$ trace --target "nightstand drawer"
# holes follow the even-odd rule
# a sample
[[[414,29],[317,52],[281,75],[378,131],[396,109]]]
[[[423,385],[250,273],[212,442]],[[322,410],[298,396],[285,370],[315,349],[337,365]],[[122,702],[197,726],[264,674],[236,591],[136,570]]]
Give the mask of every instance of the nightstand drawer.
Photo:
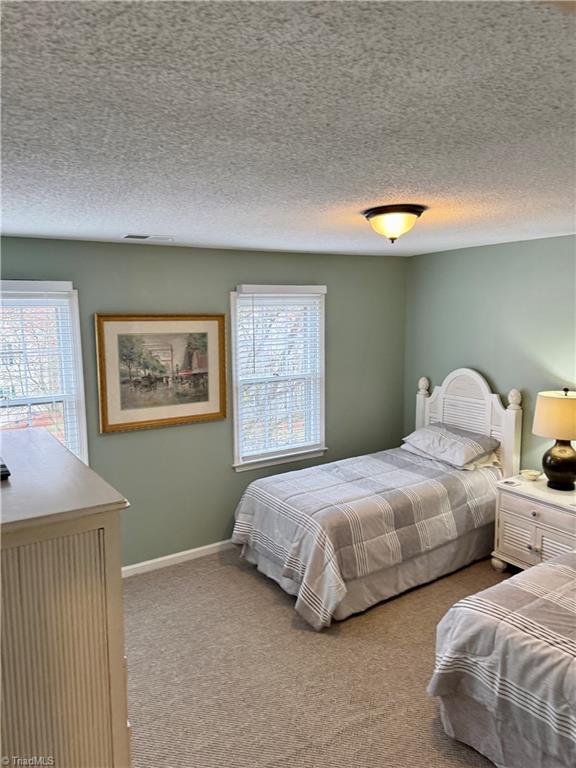
[[[531,520],[537,524],[542,524],[554,527],[562,530],[569,534],[576,536],[576,514],[558,509],[553,508],[530,499],[503,492],[500,497],[500,506],[502,510],[507,511]]]
[[[496,549],[503,554],[524,562],[529,565],[534,565],[541,560],[536,548],[536,526],[530,519],[509,513],[502,509],[499,514],[498,521]]]

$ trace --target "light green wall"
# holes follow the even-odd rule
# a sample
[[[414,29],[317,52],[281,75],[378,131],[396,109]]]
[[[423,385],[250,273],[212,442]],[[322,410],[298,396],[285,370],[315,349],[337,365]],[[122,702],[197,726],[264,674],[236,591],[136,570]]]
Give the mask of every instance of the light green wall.
[[[514,386],[523,392],[524,417],[523,440],[523,466],[538,467],[547,442],[530,435],[536,392],[576,385],[576,241],[574,237],[558,237],[459,250],[418,256],[408,260],[406,327],[405,424],[408,431],[414,423],[414,397],[418,378],[423,375],[430,377],[433,384],[439,384],[448,371],[461,366],[473,367],[485,375],[495,391],[504,395]]]
[[[229,293],[238,283],[301,284],[312,283],[328,285],[326,312],[327,400],[327,461],[397,445],[401,435],[404,374],[404,278],[407,261],[392,257],[362,257],[205,250],[172,247],[11,238],[3,240],[2,275],[4,279],[72,280],[79,291],[91,466],[129,499],[133,507],[124,514],[124,560],[127,564],[211,543],[230,536],[234,508],[246,484],[264,474],[306,466],[305,461],[264,470],[235,473],[232,469],[232,419],[199,424],[107,435],[99,435],[93,313],[228,313]]]
[[[201,424],[108,435],[99,435],[93,313],[228,313],[228,293],[239,283],[327,284],[326,350],[327,358],[327,461],[397,445],[403,431],[413,427],[416,381],[424,374],[436,385],[454,367],[471,366],[484,374],[494,389],[504,395],[513,387],[521,387],[524,397],[524,466],[538,466],[545,442],[529,434],[535,397],[538,390],[576,385],[576,242],[572,236],[491,246],[417,256],[410,259],[207,250],[172,247],[11,238],[3,240],[2,275],[5,279],[72,280],[79,291],[91,466],[129,498],[133,506],[124,514],[124,560],[128,564],[228,538],[237,501],[246,484],[259,476],[306,466],[306,461],[243,474],[232,471],[232,419]]]

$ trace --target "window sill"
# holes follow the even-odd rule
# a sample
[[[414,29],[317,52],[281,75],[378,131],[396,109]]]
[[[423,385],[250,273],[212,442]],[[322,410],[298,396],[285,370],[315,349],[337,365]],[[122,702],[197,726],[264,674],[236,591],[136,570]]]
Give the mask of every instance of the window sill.
[[[315,448],[311,450],[296,452],[275,457],[252,460],[232,465],[235,471],[240,472],[264,468],[287,463],[291,463],[307,459],[316,458],[324,455],[328,449],[325,447],[321,448]]]

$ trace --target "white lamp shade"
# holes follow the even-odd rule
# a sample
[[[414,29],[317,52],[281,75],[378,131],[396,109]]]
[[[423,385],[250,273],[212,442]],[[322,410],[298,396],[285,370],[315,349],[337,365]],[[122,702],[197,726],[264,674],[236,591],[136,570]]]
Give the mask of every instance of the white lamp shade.
[[[566,393],[562,391],[547,391],[538,393],[532,431],[536,435],[557,440],[576,440],[576,392],[572,391]]]

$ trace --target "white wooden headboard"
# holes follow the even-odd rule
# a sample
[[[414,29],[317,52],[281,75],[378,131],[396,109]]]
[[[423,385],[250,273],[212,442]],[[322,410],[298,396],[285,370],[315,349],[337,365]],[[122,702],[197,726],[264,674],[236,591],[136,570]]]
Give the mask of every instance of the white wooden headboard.
[[[504,407],[499,395],[492,393],[487,382],[481,374],[469,368],[459,368],[448,374],[440,386],[436,386],[430,395],[430,381],[424,377],[419,379],[416,408],[416,429],[431,423],[440,422],[476,432],[493,436],[500,441],[499,456],[505,478],[519,473],[520,465],[521,430],[522,424],[521,392],[517,389],[512,389],[508,396],[508,407]]]

